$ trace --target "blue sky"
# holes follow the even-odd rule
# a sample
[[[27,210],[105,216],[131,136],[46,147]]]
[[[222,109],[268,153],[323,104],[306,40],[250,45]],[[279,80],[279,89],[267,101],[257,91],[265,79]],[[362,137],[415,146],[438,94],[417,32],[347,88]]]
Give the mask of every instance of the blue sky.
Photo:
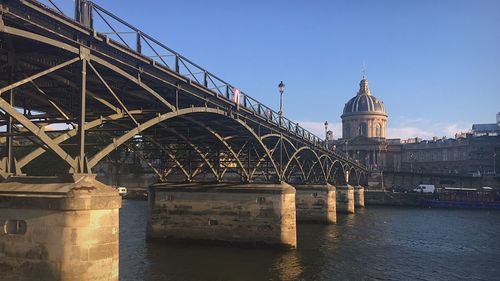
[[[493,123],[500,108],[500,88],[498,84],[500,72],[500,0],[416,0],[412,1],[388,0],[300,1],[296,0],[276,1],[137,1],[128,0],[114,1],[95,0],[102,6],[130,22],[220,77],[239,87],[248,94],[274,108],[279,106],[278,84],[282,79],[286,85],[284,100],[286,116],[309,128],[323,138],[323,124],[326,119],[333,126],[335,139],[340,137],[340,117],[344,105],[357,91],[363,63],[367,64],[366,71],[372,93],[383,100],[389,115],[388,128],[389,137],[412,137],[453,136],[455,132],[470,129],[472,123]],[[71,11],[72,0],[53,0],[66,11]]]

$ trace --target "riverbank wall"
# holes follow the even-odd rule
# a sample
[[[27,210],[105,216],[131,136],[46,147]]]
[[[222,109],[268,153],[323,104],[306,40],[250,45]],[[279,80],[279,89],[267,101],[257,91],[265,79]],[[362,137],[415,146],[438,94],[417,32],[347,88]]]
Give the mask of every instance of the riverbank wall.
[[[365,205],[378,205],[401,206],[422,206],[422,201],[431,199],[435,196],[432,194],[410,193],[395,193],[387,191],[377,190],[365,190],[364,197],[365,195]]]

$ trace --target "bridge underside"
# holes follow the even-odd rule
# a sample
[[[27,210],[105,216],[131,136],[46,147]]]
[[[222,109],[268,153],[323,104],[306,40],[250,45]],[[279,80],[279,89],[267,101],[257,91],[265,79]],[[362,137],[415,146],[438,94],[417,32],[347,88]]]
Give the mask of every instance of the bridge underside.
[[[177,56],[174,65],[162,64],[112,40],[32,1],[15,1],[7,6],[1,6],[0,31],[0,111],[4,155],[0,169],[3,174],[48,175],[70,173],[91,173],[101,160],[110,161],[132,151],[157,175],[160,181],[195,181],[286,182],[306,184],[327,183],[345,184],[346,176],[354,184],[359,184],[364,171],[362,167],[334,152],[324,148],[321,141],[294,123],[245,95],[235,100],[236,89],[228,84],[219,85],[205,70],[201,78],[189,68],[183,57]]]

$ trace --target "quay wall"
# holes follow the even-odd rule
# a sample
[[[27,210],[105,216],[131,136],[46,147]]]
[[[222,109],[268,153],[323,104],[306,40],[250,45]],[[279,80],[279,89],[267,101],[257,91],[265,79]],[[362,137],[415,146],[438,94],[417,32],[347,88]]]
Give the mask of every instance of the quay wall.
[[[422,206],[422,200],[432,199],[435,196],[432,194],[408,193],[395,193],[387,191],[375,190],[365,190],[364,194],[365,204],[369,206],[370,205],[378,205],[401,206]]]

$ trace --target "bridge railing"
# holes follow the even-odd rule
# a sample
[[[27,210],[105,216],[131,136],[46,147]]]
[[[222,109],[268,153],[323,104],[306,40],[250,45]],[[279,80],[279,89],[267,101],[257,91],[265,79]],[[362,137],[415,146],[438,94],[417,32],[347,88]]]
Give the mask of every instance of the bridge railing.
[[[91,24],[91,28],[106,36],[115,43],[122,45],[144,56],[148,57],[156,63],[165,67],[203,86],[209,90],[215,95],[232,102],[238,111],[242,107],[278,126],[282,129],[314,146],[325,149],[325,141],[320,138],[298,124],[281,115],[271,108],[258,101],[229,83],[210,72],[131,24],[120,18],[92,1],[87,1],[90,8],[90,13],[93,14]],[[350,159],[346,154],[335,151],[330,151],[339,158]],[[56,9],[59,13],[64,14],[52,0],[48,0]]]
[[[243,107],[253,112],[292,134],[314,145],[319,145],[323,142],[320,138],[304,128],[300,127],[299,124],[288,119],[269,107],[258,101],[242,91],[170,48],[144,32],[113,14],[92,1],[88,1],[95,15],[97,15],[104,25],[112,31],[101,33],[107,35],[114,35],[117,42],[146,56],[158,63],[192,80],[192,81],[204,86],[215,94],[233,102],[237,108]],[[110,19],[129,29],[125,31],[120,31],[117,26],[113,26]],[[131,44],[130,39],[127,41],[124,35],[135,35],[135,47]]]

